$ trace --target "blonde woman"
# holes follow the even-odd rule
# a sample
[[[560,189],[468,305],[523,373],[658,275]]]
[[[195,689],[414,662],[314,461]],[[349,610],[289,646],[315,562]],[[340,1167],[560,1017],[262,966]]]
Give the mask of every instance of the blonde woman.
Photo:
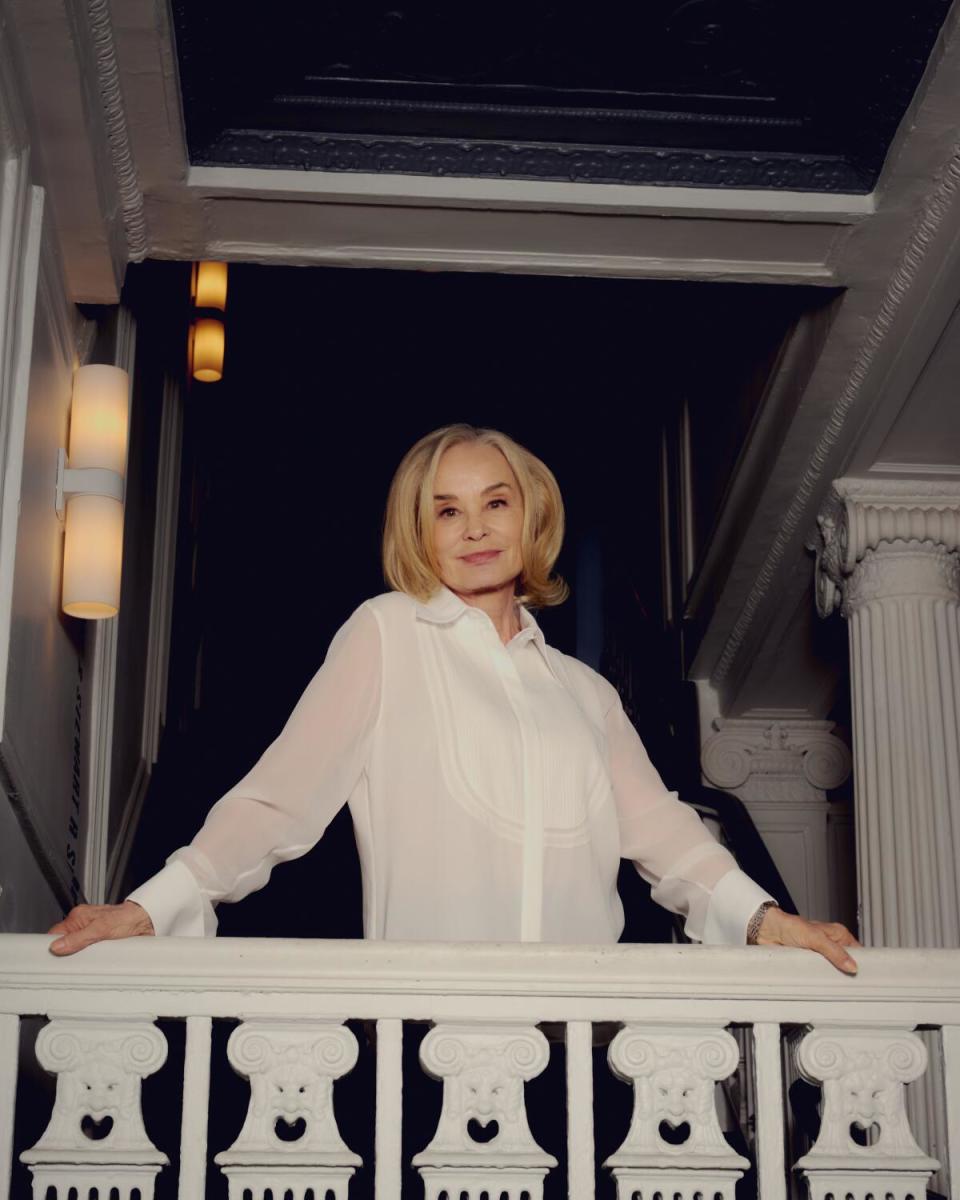
[[[388,939],[613,943],[623,930],[623,912],[615,884],[620,858],[632,859],[662,905],[683,916],[689,936],[707,943],[743,944],[748,941],[810,947],[850,974],[857,966],[845,948],[858,943],[844,927],[788,915],[738,867],[687,806],[665,789],[611,685],[589,667],[547,645],[530,610],[563,602],[568,588],[552,571],[564,536],[563,505],[555,477],[543,462],[503,433],[454,424],[423,437],[402,460],[390,487],[383,544],[384,571],[393,590],[363,603],[343,625],[280,735],[247,775],[215,804],[195,839],[119,906],[79,906],[54,928],[53,953],[69,954],[101,939],[151,934],[213,935],[216,902],[238,900],[266,883],[275,864],[307,853],[343,804],[349,804],[362,866],[365,937]]]

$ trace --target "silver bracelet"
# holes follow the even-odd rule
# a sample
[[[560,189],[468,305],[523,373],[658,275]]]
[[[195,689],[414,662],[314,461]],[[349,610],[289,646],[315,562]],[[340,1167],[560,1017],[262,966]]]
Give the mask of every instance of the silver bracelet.
[[[756,945],[760,929],[767,911],[771,908],[776,907],[775,901],[766,901],[761,904],[749,921],[746,932],[746,945]]]

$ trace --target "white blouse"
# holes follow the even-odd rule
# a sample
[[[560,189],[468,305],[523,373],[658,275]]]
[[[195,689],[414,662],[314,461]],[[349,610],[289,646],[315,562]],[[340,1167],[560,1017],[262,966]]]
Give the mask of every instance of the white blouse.
[[[304,692],[280,735],[243,779],[214,805],[192,843],[171,855],[163,869],[129,895],[149,913],[157,935],[210,935],[216,931],[215,902],[239,900],[266,883],[274,864],[306,854],[344,803],[349,803],[362,866],[364,936],[379,939],[614,943],[624,927],[616,883],[620,858],[632,859],[660,904],[684,917],[688,935],[704,942],[744,944],[747,922],[768,895],[743,873],[691,809],[665,788],[611,685],[585,665],[547,645],[533,615],[521,607],[521,631],[505,646],[488,615],[443,588],[425,604],[397,591],[364,602],[334,636],[325,662]]]

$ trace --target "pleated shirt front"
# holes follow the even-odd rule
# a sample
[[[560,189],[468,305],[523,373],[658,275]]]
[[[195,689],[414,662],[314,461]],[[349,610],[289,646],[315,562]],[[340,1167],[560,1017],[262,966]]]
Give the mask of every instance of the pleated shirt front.
[[[350,805],[362,868],[365,937],[401,940],[616,942],[624,925],[616,883],[620,858],[630,858],[653,887],[653,898],[684,917],[688,933],[701,941],[742,944],[748,919],[768,895],[748,878],[690,808],[664,787],[611,685],[589,667],[549,646],[529,610],[520,608],[521,631],[505,646],[487,614],[442,588],[426,604],[394,591],[363,603],[333,638],[326,660],[306,689],[282,731],[247,775],[215,804],[193,841],[171,855],[165,868],[130,895],[149,912],[158,935],[215,933],[215,903],[237,900],[265,884],[274,865],[310,850],[344,802]]]

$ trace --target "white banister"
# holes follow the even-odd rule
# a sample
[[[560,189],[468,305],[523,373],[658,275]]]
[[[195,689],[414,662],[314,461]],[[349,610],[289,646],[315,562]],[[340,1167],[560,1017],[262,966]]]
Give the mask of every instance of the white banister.
[[[12,1166],[15,1100],[18,1071],[19,1015],[5,1014],[0,1016],[0,1197],[9,1195]]]
[[[395,1200],[400,1196],[402,1176],[402,1021],[395,1019],[382,1019],[377,1022],[376,1069],[375,1168],[375,1200]]]
[[[178,1200],[204,1200],[206,1193],[206,1165],[212,1023],[211,1017],[193,1016],[186,1019],[185,1061],[184,1066],[180,1166]]]
[[[593,1124],[593,1073],[592,1052],[593,1034],[592,1023],[583,1021],[569,1021],[566,1028],[568,1200],[595,1200],[595,1154]]]
[[[783,1087],[782,1077],[780,1027],[773,1023],[759,1023],[754,1026],[756,1083],[756,1138],[759,1194],[766,1200],[786,1200],[786,1184],[784,1152]]]
[[[817,1196],[917,1194],[934,1163],[922,1136],[910,1132],[903,1101],[925,1076],[926,1053],[915,1029],[942,1031],[928,1040],[946,1077],[951,1160],[956,1165],[960,1143],[960,955],[956,951],[856,949],[860,974],[849,978],[807,951],[762,947],[504,945],[165,938],[103,943],[63,960],[49,954],[47,936],[1,935],[0,940],[0,1156],[10,1146],[19,1015],[47,1015],[37,1048],[41,1065],[58,1075],[57,1110],[37,1147],[13,1146],[40,1184],[106,1195],[122,1178],[121,1199],[136,1185],[146,1200],[166,1157],[149,1140],[164,1133],[139,1124],[139,1080],[160,1067],[166,1044],[155,1019],[187,1021],[185,1063],[169,1062],[153,1087],[184,1088],[179,1188],[180,1200],[200,1200],[216,1162],[226,1170],[233,1195],[348,1198],[360,1159],[340,1138],[335,1114],[339,1103],[362,1096],[367,1072],[345,1090],[335,1081],[352,1067],[359,1049],[347,1021],[377,1022],[376,1101],[351,1116],[368,1122],[377,1160],[363,1166],[376,1179],[376,1200],[397,1200],[405,1168],[417,1165],[435,1196],[537,1197],[565,1135],[569,1200],[593,1200],[597,1166],[593,1126],[593,1032],[613,1037],[609,1061],[633,1089],[635,1104],[628,1137],[610,1161],[621,1196],[729,1196],[748,1161],[731,1150],[723,1131],[749,1125],[736,1107],[715,1110],[716,1082],[733,1073],[730,1095],[756,1095],[755,1161],[762,1200],[786,1200],[788,1174],[800,1168]],[[403,1158],[403,1021],[431,1023],[420,1052],[424,1067],[443,1082],[443,1113],[435,1135],[412,1162]],[[214,1017],[234,1023],[227,1053],[232,1066],[251,1081],[251,1107],[231,1146],[206,1146],[206,1110],[217,1103],[210,1034]],[[824,1083],[823,1135],[802,1162],[787,1161],[783,1133],[784,1075],[792,1077],[797,1030],[808,1030],[800,1064],[808,1078]],[[526,1108],[540,1102],[541,1087],[525,1088],[548,1062],[551,1039],[563,1032],[567,1050],[567,1129],[528,1123]],[[731,1027],[750,1049],[757,1089],[748,1089]],[[630,1092],[621,1087],[624,1128]],[[955,1168],[950,1193],[959,1200]],[[0,1198],[11,1184],[0,1176]]]

